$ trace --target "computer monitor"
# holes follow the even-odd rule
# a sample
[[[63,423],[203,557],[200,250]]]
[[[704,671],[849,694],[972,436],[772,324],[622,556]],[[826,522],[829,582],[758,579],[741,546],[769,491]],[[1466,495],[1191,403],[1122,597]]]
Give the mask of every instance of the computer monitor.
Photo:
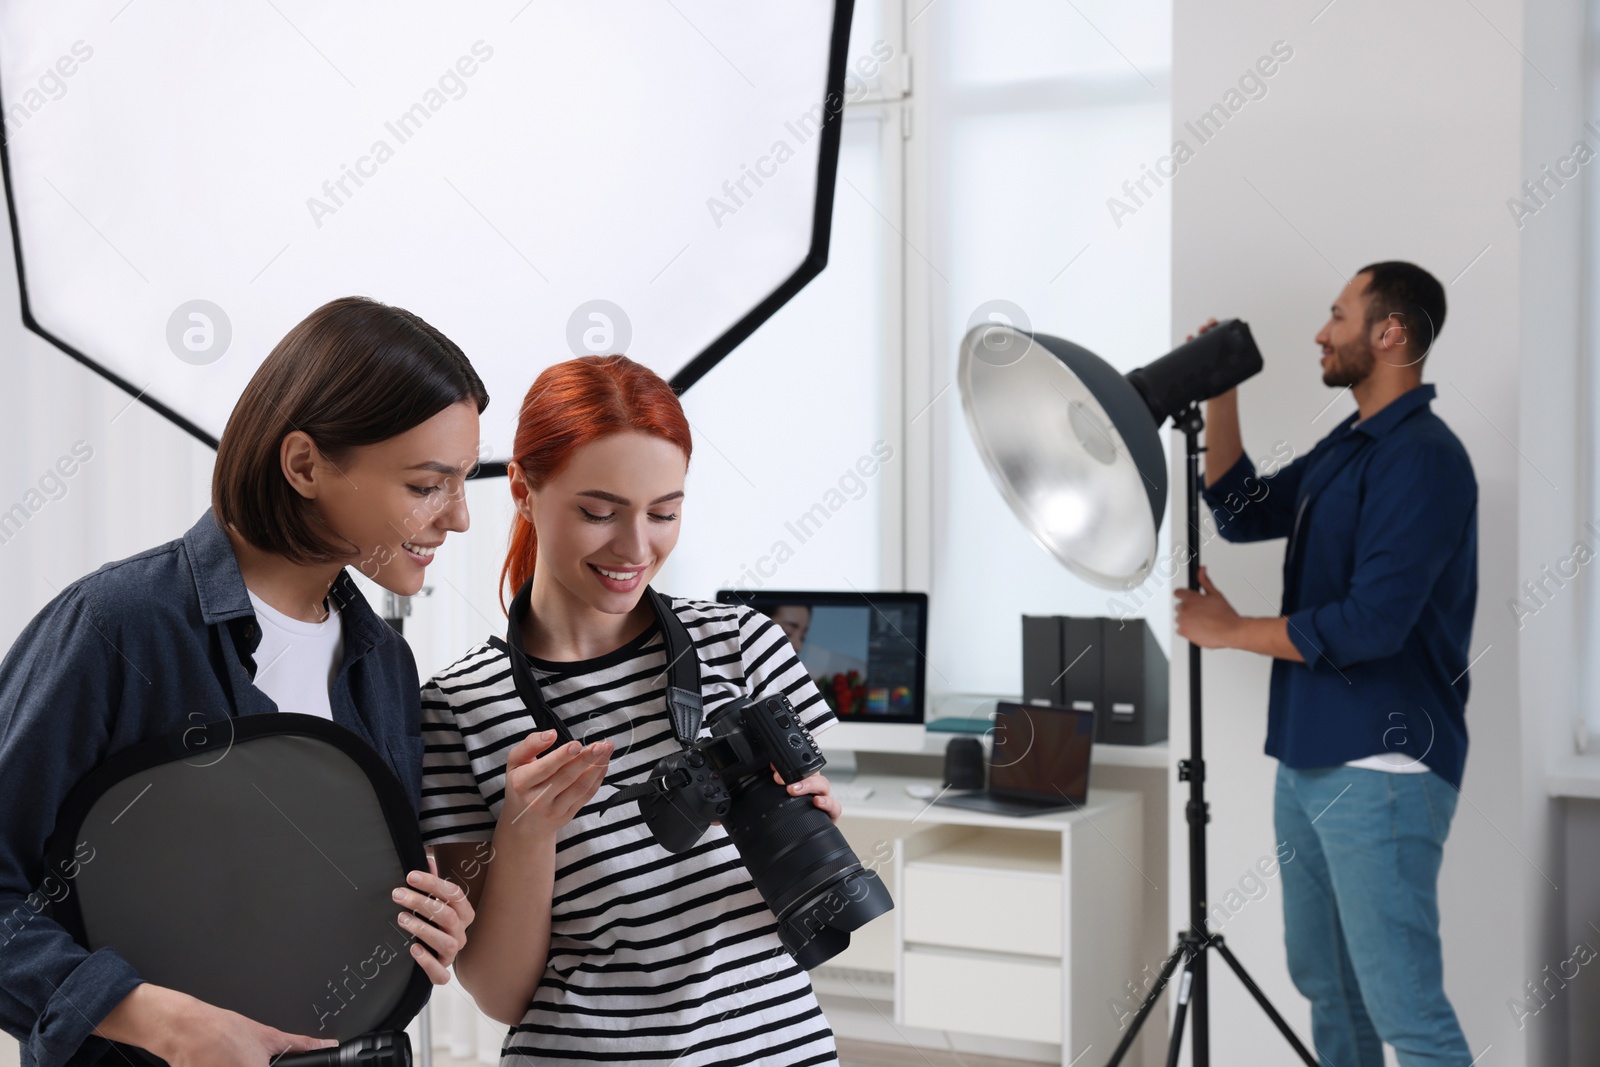
[[[788,591],[724,589],[717,592],[718,602],[746,604],[773,619],[784,631],[839,723],[817,737],[819,747],[838,751],[923,751],[924,741],[927,611],[928,601],[925,593]]]

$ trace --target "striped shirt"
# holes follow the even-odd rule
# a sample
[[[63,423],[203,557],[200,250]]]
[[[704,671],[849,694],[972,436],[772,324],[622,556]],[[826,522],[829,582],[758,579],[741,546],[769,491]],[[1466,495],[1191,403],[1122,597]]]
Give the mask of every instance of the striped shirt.
[[[837,1062],[834,1038],[806,975],[781,946],[776,921],[721,826],[711,826],[691,850],[674,856],[657,844],[632,801],[598,813],[592,800],[557,834],[548,962],[531,1002],[502,1045],[502,1063],[561,1063],[618,1060],[686,1067],[754,1063],[796,1066]],[[420,826],[428,844],[489,841],[503,805],[506,753],[535,726],[514,688],[508,656],[496,643],[484,642],[423,686],[421,695],[425,749]],[[666,653],[658,622],[606,655],[573,663],[529,659],[545,700],[578,740],[614,742],[609,771],[594,800],[645,779],[658,759],[680,750],[665,707]],[[705,721],[729,699],[784,694],[813,733],[836,721],[782,630],[767,617],[746,606],[667,598],[692,638],[700,662]]]

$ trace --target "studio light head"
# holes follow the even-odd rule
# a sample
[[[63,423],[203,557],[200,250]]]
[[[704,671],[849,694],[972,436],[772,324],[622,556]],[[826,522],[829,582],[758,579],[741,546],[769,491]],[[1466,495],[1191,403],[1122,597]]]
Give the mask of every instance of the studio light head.
[[[1151,412],[1158,428],[1168,418],[1173,418],[1192,405],[1216,397],[1262,371],[1263,361],[1246,322],[1230,318],[1145,366],[1128,373],[1127,379],[1138,391]]]
[[[1125,588],[1142,582],[1153,566],[1168,487],[1167,466],[1158,430],[1170,418],[1175,420],[1193,405],[1227,391],[1260,371],[1263,361],[1246,323],[1235,319],[1221,323],[1145,366],[1122,375],[1100,357],[1071,341],[995,323],[977,325],[962,340],[957,378],[968,426],[995,484],[1037,543],[1081,578],[1107,588]]]

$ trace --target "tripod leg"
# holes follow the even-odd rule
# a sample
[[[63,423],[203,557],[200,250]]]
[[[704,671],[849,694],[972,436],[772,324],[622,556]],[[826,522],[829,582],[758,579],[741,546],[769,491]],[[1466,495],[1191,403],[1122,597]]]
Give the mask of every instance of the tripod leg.
[[[1169,1043],[1167,1067],[1177,1067],[1180,1055],[1185,1019],[1190,1001],[1194,976],[1194,964],[1203,957],[1197,954],[1191,959],[1182,977],[1173,1026]]]
[[[1305,1047],[1293,1031],[1220,938],[1215,938],[1211,944],[1219,952],[1235,974],[1301,1058],[1310,1067],[1318,1067],[1318,1061]]]
[[[1156,982],[1147,994],[1136,1014],[1127,1032],[1117,1047],[1108,1063],[1107,1067],[1116,1067],[1120,1063],[1138,1034],[1142,1025],[1163,991],[1179,961],[1186,953],[1187,947],[1185,943],[1181,942],[1165,962]]]

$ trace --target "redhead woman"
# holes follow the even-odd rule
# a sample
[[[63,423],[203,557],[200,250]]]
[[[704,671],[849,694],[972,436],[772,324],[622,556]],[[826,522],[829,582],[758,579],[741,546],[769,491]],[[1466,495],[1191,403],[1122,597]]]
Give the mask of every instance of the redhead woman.
[[[514,590],[507,643],[495,636],[425,685],[423,830],[447,870],[471,870],[466,885],[478,919],[472,941],[457,958],[456,976],[487,1014],[510,1027],[500,1062],[579,1063],[612,1060],[692,1067],[717,1063],[813,1064],[837,1062],[834,1039],[807,979],[780,944],[776,922],[721,826],[714,825],[688,852],[670,854],[657,843],[632,803],[601,811],[588,803],[646,778],[657,760],[680,749],[665,706],[667,666],[663,637],[644,591],[678,543],[691,441],[688,423],[668,383],[625,356],[580,358],[550,367],[535,381],[522,406],[509,477],[516,518],[503,576]],[[699,655],[706,720],[731,699],[785,694],[813,733],[835,719],[777,624],[748,608],[669,596]],[[577,740],[559,747],[537,730],[511,679],[510,655],[525,656],[547,704]],[[820,774],[790,786],[837,820],[840,808]]]
[[[108,1040],[139,1046],[176,1067],[264,1067],[279,1053],[327,1047],[335,1042],[282,1032],[142,978],[113,948],[87,952],[35,902],[46,845],[64,798],[80,778],[120,750],[193,727],[196,712],[211,718],[290,711],[327,717],[372,745],[419,805],[422,748],[417,670],[407,645],[371,609],[346,568],[356,566],[381,587],[403,595],[418,592],[428,561],[450,534],[469,525],[460,482],[477,459],[479,417],[489,398],[458,346],[410,312],[352,296],[320,307],[286,335],[257,370],[234,409],[219,443],[210,506],[183,537],[101,568],[69,585],[30,621],[0,665],[0,936],[0,1024],[21,1042],[23,1064],[47,1067],[124,1061]],[[414,872],[394,893],[415,962],[439,984],[464,943],[473,910],[458,887],[432,873]]]

